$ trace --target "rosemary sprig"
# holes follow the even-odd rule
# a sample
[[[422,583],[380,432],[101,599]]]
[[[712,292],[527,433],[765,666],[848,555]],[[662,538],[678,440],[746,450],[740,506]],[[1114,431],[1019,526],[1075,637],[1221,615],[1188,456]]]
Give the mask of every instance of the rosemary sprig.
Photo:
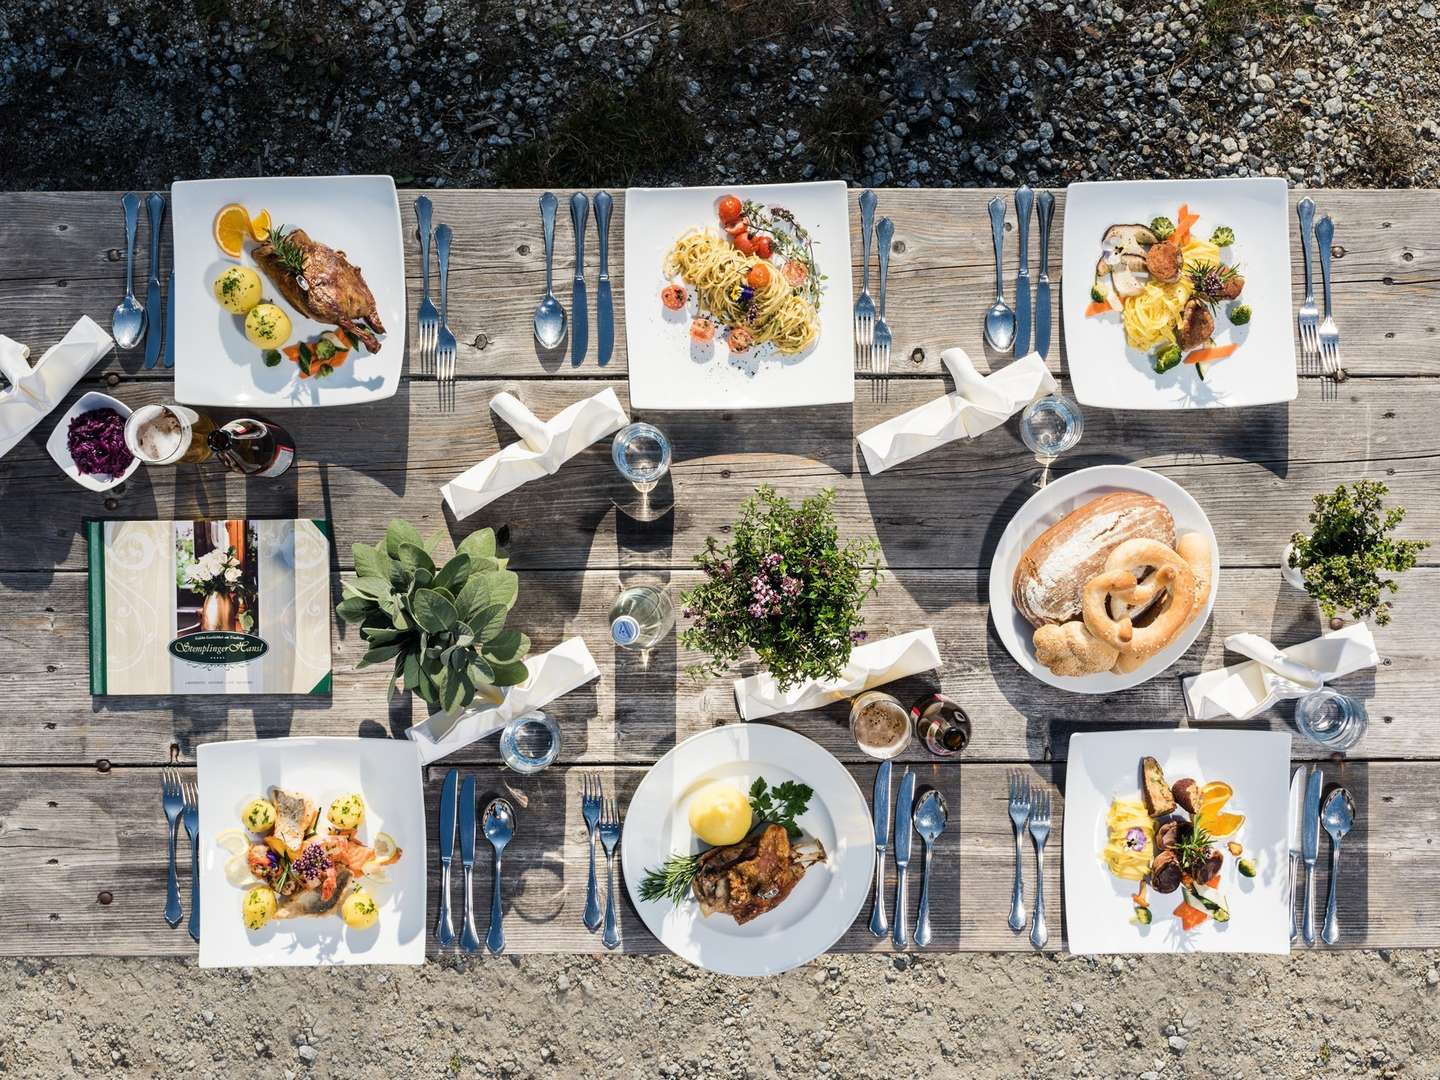
[[[674,904],[679,904],[687,898],[699,869],[699,855],[676,855],[671,856],[661,867],[648,870],[640,885],[641,900],[651,901],[667,898]]]
[[[288,227],[282,224],[271,230],[270,243],[277,257],[287,270],[298,278],[303,278],[305,270],[305,253],[290,237]]]
[[[1176,856],[1182,868],[1187,870],[1204,857],[1205,853],[1211,846],[1212,838],[1207,831],[1192,821],[1188,835],[1176,844]]]

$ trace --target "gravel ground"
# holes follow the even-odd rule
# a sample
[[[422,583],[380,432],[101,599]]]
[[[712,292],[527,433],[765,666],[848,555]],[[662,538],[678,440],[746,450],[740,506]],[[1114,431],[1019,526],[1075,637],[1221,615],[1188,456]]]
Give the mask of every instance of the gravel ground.
[[[840,176],[864,184],[1000,185],[1159,175],[1281,175],[1297,182],[1351,186],[1432,186],[1440,173],[1440,26],[1435,0],[1312,2],[1293,0],[1076,0],[995,0],[927,7],[924,0],[530,0],[514,4],[437,0],[0,0],[0,133],[10,148],[5,181],[10,188],[162,187],[174,178],[261,173],[388,172],[418,184],[578,186]]]
[[[1081,959],[1056,956],[837,957],[772,980],[747,981],[707,976],[674,959],[552,957],[431,964],[419,969],[277,970],[196,973],[193,964],[174,961],[7,961],[0,971],[9,1022],[0,1033],[0,1074],[45,1080],[106,1074],[177,1077],[520,1078],[682,1078],[835,1077],[847,1080],[993,1076],[1178,1078],[1182,1077],[1440,1076],[1440,952],[1315,952],[1287,958]]]

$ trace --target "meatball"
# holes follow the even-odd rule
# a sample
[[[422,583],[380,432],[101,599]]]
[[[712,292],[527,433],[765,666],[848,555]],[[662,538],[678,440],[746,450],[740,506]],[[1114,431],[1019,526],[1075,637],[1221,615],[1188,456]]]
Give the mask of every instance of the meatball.
[[[1172,795],[1177,803],[1192,815],[1199,815],[1202,805],[1202,793],[1200,785],[1192,778],[1183,778],[1172,784]]]
[[[1245,280],[1240,274],[1234,273],[1223,282],[1220,291],[1220,297],[1226,300],[1233,300],[1238,298],[1243,291]]]
[[[1183,255],[1177,244],[1167,240],[1155,244],[1150,247],[1145,256],[1146,268],[1155,279],[1164,282],[1173,282],[1179,279],[1183,264]]]
[[[1155,833],[1155,846],[1158,851],[1167,851],[1175,849],[1183,838],[1182,830],[1184,826],[1182,822],[1171,819],[1160,824]]]
[[[1197,882],[1203,884],[1208,883],[1218,874],[1223,863],[1223,855],[1219,850],[1211,848],[1205,851],[1203,855],[1196,859],[1189,868],[1192,878]]]
[[[1215,328],[1215,320],[1208,306],[1200,300],[1191,299],[1182,310],[1179,326],[1179,343],[1183,349],[1188,349],[1201,345],[1209,339]]]
[[[1163,894],[1174,892],[1181,885],[1182,869],[1174,851],[1162,851],[1151,863],[1149,875],[1151,887],[1155,892]]]

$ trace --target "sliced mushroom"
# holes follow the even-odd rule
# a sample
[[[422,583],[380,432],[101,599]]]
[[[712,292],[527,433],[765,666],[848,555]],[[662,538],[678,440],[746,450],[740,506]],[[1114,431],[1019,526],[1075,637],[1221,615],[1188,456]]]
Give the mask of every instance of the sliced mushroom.
[[[1158,238],[1147,226],[1139,224],[1114,224],[1107,229],[1102,239],[1102,246],[1123,255],[1137,255],[1143,257],[1150,246],[1158,242]]]
[[[1144,289],[1150,278],[1143,255],[1126,255],[1121,256],[1119,262],[1112,270],[1111,277],[1116,294],[1122,297],[1138,296]]]

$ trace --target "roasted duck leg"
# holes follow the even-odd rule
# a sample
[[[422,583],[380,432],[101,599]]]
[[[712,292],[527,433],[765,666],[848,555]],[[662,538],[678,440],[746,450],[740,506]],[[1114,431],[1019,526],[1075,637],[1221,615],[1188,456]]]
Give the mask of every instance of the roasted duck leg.
[[[699,856],[699,869],[691,887],[705,917],[716,912],[730,914],[739,925],[771,910],[784,901],[812,864],[825,861],[825,851],[817,839],[792,846],[785,827],[765,822],[739,843],[710,849]]]
[[[335,325],[351,333],[373,354],[381,350],[377,334],[385,333],[373,295],[364,280],[360,269],[349,262],[344,253],[312,239],[300,227],[287,231],[281,227],[274,230],[270,240],[257,246],[252,253],[261,270],[295,309],[315,321]]]

